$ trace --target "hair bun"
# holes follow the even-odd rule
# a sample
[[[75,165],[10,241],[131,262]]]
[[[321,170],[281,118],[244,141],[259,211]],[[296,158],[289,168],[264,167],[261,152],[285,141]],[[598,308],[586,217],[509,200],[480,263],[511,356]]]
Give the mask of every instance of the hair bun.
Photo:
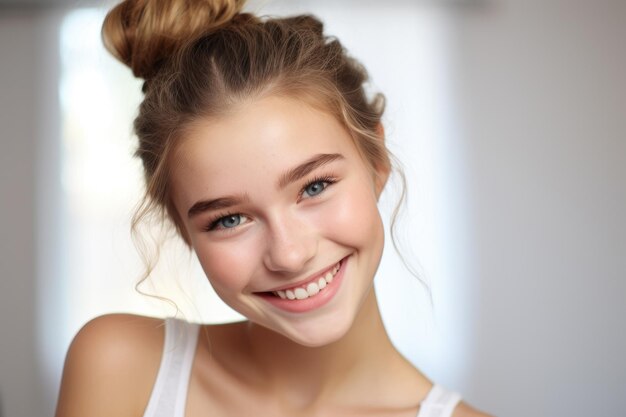
[[[108,51],[131,69],[136,77],[147,79],[155,75],[161,65],[181,47],[189,41],[228,23],[241,11],[245,0],[124,0],[110,11],[105,18],[102,29],[103,42]]]

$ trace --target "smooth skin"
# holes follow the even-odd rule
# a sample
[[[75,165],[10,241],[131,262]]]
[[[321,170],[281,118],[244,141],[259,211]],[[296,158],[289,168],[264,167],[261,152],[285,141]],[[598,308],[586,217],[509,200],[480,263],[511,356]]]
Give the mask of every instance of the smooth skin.
[[[347,131],[333,116],[293,98],[272,96],[251,99],[218,120],[197,122],[176,152],[172,173],[173,197],[186,234],[211,284],[226,303],[247,317],[247,322],[202,326],[192,370],[185,417],[215,416],[383,416],[414,417],[433,384],[400,354],[391,343],[382,322],[372,282],[382,253],[384,235],[376,204],[387,177],[386,169],[371,166],[362,159]],[[108,315],[93,320],[79,332],[68,351],[56,417],[143,416],[158,371],[164,341],[163,320],[129,315]],[[325,306],[303,313],[288,313],[270,304],[259,293],[297,282],[337,263],[346,258],[346,271],[337,293]],[[489,417],[462,403],[454,411],[454,417]],[[295,170],[320,155],[341,155],[311,169]],[[196,204],[219,200],[220,204]]]

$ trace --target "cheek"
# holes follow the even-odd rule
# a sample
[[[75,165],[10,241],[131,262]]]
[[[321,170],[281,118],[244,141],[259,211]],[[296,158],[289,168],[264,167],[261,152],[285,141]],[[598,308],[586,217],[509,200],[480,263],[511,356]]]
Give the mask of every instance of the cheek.
[[[332,238],[342,244],[356,248],[366,245],[382,244],[384,233],[382,222],[378,209],[375,196],[369,184],[363,184],[357,187],[352,187],[352,192],[340,196],[325,208],[324,219],[320,223],[324,235]]]
[[[252,248],[246,248],[239,245],[235,245],[228,243],[212,243],[202,247],[195,248],[200,263],[205,273],[211,284],[218,294],[222,294],[230,292],[238,292],[245,288],[248,282],[247,278],[254,269],[252,263]],[[242,255],[247,253],[247,257]]]

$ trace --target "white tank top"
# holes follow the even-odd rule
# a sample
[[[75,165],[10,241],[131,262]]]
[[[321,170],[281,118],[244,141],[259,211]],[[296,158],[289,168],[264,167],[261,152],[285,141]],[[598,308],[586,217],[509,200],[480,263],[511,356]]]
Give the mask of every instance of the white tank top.
[[[157,377],[145,412],[143,417],[184,417],[188,386],[198,338],[199,325],[168,317],[165,321],[165,334],[164,349]],[[421,403],[417,417],[451,417],[454,409],[460,400],[459,394],[449,391],[438,385],[434,385],[426,397]]]

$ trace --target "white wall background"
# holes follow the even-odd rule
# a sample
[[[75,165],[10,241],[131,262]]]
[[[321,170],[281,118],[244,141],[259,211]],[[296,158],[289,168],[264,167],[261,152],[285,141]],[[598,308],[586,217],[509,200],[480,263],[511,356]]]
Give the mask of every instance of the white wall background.
[[[488,397],[494,411],[503,416],[625,416],[626,408],[626,210],[626,1],[486,1],[484,9],[457,15],[455,69],[463,120],[459,143],[467,173],[470,238],[465,249],[473,263],[469,276],[478,296],[473,302],[476,323],[470,373],[481,381],[467,386],[469,394]]]
[[[0,16],[0,48],[2,52],[0,85],[1,97],[0,125],[2,130],[0,157],[0,196],[1,200],[0,235],[0,324],[2,333],[0,341],[1,357],[0,366],[2,406],[6,409],[17,408],[10,401],[25,403],[30,395],[41,396],[37,373],[35,333],[31,331],[36,322],[36,311],[33,298],[35,291],[35,263],[33,259],[35,244],[33,221],[35,214],[34,187],[34,153],[36,137],[36,126],[30,123],[34,92],[28,85],[36,76],[35,68],[36,56],[23,48],[34,49],[36,36],[32,26],[27,26],[28,18],[23,16],[15,16],[9,19],[5,16]],[[11,37],[19,37],[22,45],[16,45]],[[16,400],[8,400],[9,395]],[[7,56],[14,57],[10,61]],[[27,405],[25,409],[33,409]]]
[[[415,339],[396,333],[398,343],[406,347],[433,333],[437,343],[407,353],[428,375],[462,392],[469,401],[499,416],[617,416],[626,414],[626,333],[622,318],[626,316],[626,82],[626,3],[615,1],[479,1],[479,7],[445,5],[434,8],[426,21],[412,17],[410,1],[395,4],[407,10],[408,31],[381,13],[380,20],[367,21],[363,33],[344,33],[339,22],[330,29],[349,45],[354,37],[375,37],[376,31],[391,32],[400,40],[394,45],[371,44],[381,58],[366,63],[377,85],[390,97],[387,133],[415,180],[409,215],[431,219],[433,224],[416,228],[432,238],[432,258],[420,259],[431,281],[435,297],[435,314],[418,305],[396,310],[386,307],[386,321],[396,324],[404,315],[426,314],[436,330],[416,331]],[[0,9],[0,408],[0,417],[34,417],[52,414],[55,373],[44,364],[46,356],[59,356],[45,344],[56,336],[40,329],[42,305],[62,305],[55,318],[63,319],[62,294],[55,293],[55,277],[36,265],[55,265],[64,247],[37,246],[43,232],[49,240],[63,224],[49,224],[63,205],[55,196],[55,181],[44,174],[58,169],[58,109],[55,104],[58,72],[55,44],[61,15],[55,9]],[[443,30],[449,54],[399,54],[431,30]],[[410,79],[409,64],[416,64],[434,84],[420,86],[419,91],[399,91],[386,85],[388,78]],[[344,12],[312,3],[297,3],[300,9],[340,15],[337,23],[358,11]],[[432,166],[413,166],[426,153]],[[435,120],[411,119],[413,109]],[[425,141],[423,135],[436,131],[434,142]],[[420,256],[429,255],[429,247],[417,247]],[[434,86],[446,89],[442,96]]]
[[[46,264],[53,266],[59,259],[58,247],[38,247],[38,241],[42,235],[57,231],[61,225],[57,222],[60,205],[55,178],[46,178],[40,174],[46,171],[58,171],[59,157],[58,143],[59,119],[57,91],[58,69],[58,50],[57,33],[61,15],[56,10],[18,9],[7,10],[0,7],[0,417],[38,417],[52,414],[50,384],[57,384],[58,375],[47,375],[45,363],[47,348],[42,337],[40,307],[43,302],[55,299],[54,271],[39,270],[40,259],[47,259]],[[37,195],[45,200],[37,202]],[[41,282],[37,276],[45,277]]]

